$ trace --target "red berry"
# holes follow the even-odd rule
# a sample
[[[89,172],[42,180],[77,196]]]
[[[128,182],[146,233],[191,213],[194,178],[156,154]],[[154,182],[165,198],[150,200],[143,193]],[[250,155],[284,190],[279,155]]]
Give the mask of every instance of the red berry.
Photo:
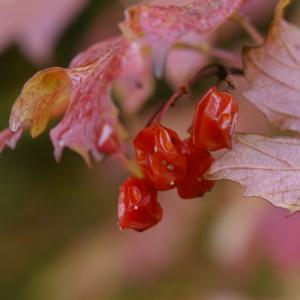
[[[192,140],[195,146],[208,151],[215,151],[224,148],[231,148],[231,138],[236,128],[237,122],[238,105],[234,100],[231,94],[227,92],[218,91],[216,87],[212,87],[206,94],[199,103],[197,107],[192,128]]]
[[[178,136],[174,131],[157,123],[142,130],[133,141],[136,153],[136,159],[144,174],[147,180],[153,183],[154,187],[158,190],[167,190],[173,188],[179,180],[185,176],[186,165],[185,158],[182,153],[182,142]]]
[[[214,181],[208,180],[203,179],[203,176],[210,167],[213,161],[213,158],[209,152],[202,150],[200,150],[193,145],[190,138],[183,141],[184,147],[183,152],[186,158],[187,164],[186,175],[184,179],[180,181],[177,185],[177,191],[180,197],[186,199],[202,196],[208,191],[210,191],[214,184]]]
[[[142,231],[147,229],[157,224],[161,220],[162,216],[162,209],[157,200],[157,193],[155,189],[147,184],[145,181],[133,177],[129,177],[122,185],[120,188],[118,211],[119,225],[121,229],[129,228],[133,229],[137,231]]]

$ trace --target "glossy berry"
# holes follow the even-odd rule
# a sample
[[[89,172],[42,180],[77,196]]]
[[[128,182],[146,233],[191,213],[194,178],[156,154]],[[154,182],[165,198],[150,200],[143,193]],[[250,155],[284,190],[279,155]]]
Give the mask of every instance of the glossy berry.
[[[136,159],[144,174],[146,179],[152,183],[157,190],[167,190],[173,188],[179,180],[180,180],[185,176],[186,166],[185,158],[182,152],[182,142],[178,136],[174,131],[163,126],[157,123],[156,123],[151,126],[144,129],[139,133],[133,141],[136,153]]]
[[[183,152],[186,158],[187,164],[186,175],[184,179],[180,181],[177,185],[177,191],[180,197],[186,199],[198,197],[203,196],[205,192],[210,191],[214,184],[214,181],[206,180],[202,177],[205,173],[210,167],[213,161],[213,158],[209,152],[195,148],[190,138],[184,141],[184,148]]]
[[[161,220],[162,216],[162,209],[157,200],[157,194],[156,190],[152,187],[147,185],[145,181],[133,177],[129,177],[122,185],[120,188],[118,211],[119,225],[121,229],[129,228],[133,229],[137,231],[142,231],[147,229],[157,224]]]
[[[192,128],[192,140],[195,146],[204,150],[210,151],[214,151],[225,148],[231,148],[231,138],[236,128],[237,122],[238,105],[229,92],[218,91],[216,87],[212,87],[206,94],[199,103],[197,107]]]

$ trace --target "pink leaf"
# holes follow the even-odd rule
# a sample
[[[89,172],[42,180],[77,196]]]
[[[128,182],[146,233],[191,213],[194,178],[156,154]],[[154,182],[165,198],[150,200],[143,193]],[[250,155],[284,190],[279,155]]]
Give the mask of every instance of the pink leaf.
[[[69,68],[62,68],[54,67],[40,71],[26,82],[12,109],[10,120],[10,129],[15,132],[21,128],[30,130],[32,137],[38,136],[45,130],[49,120],[65,112],[62,121],[50,132],[55,151],[56,160],[60,159],[63,149],[67,147],[81,154],[88,164],[90,163],[90,153],[95,160],[100,160],[104,154],[118,154],[119,157],[132,172],[137,173],[138,171],[135,164],[127,159],[124,153],[123,139],[127,136],[118,118],[118,111],[113,103],[112,90],[117,90],[120,97],[120,84],[122,84],[128,94],[121,93],[122,102],[125,106],[129,103],[132,111],[141,105],[151,90],[152,75],[150,57],[142,54],[139,45],[134,42],[130,43],[121,37],[117,37],[97,44],[75,57]]]
[[[21,127],[18,131],[14,132],[9,128],[6,128],[0,132],[0,153],[7,147],[14,149],[23,132],[23,130]]]
[[[121,28],[125,35],[131,38],[138,39],[152,48],[153,53],[155,60],[155,70],[157,75],[161,75],[164,65],[166,55],[172,45],[185,34],[194,32],[202,34],[210,32],[214,30],[228,18],[238,9],[243,0],[197,0],[187,5],[181,6],[172,5],[164,6],[142,4],[133,6],[126,10],[125,21],[120,24]]]
[[[300,54],[299,50],[300,46],[300,29],[283,20],[283,14],[285,6],[291,1],[283,0],[278,5],[274,20],[265,41],[262,46],[251,48],[247,48],[244,52],[245,76],[250,86],[244,93],[248,100],[252,103],[267,116],[268,120],[282,129],[288,129],[300,132]]]
[[[14,43],[18,43],[26,55],[30,57],[33,61],[38,63],[47,59],[52,55],[53,48],[58,38],[65,28],[88,2],[87,0],[25,0],[10,0],[6,1],[0,1],[0,52],[9,46]]]
[[[123,140],[126,135],[118,119],[118,112],[112,101],[111,94],[114,80],[125,80],[133,91],[141,89],[151,79],[150,72],[150,65],[148,60],[141,56],[140,49],[136,43],[129,43],[121,37],[117,37],[97,44],[86,51],[78,55],[73,61],[68,71],[70,77],[72,81],[72,92],[70,104],[62,120],[55,128],[51,130],[51,138],[55,148],[55,155],[57,159],[60,159],[64,147],[68,147],[73,150],[79,152],[89,163],[89,153],[91,153],[94,159],[100,160],[104,154],[111,154],[123,150]]]
[[[216,180],[221,179],[229,179],[239,183],[246,188],[245,196],[253,196],[265,199],[276,206],[286,208],[292,211],[296,211],[300,210],[300,139],[294,138],[269,138],[252,134],[236,134],[234,141],[233,149],[229,151],[222,157],[213,164],[208,174],[208,178]]]

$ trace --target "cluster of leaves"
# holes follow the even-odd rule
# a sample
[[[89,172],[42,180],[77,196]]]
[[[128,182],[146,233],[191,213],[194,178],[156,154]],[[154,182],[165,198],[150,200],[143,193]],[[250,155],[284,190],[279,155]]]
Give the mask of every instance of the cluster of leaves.
[[[9,125],[0,135],[0,152],[7,146],[14,148],[25,129],[29,129],[33,138],[39,135],[46,129],[48,123],[52,118],[63,115],[62,120],[49,132],[55,149],[55,156],[58,161],[65,146],[81,154],[88,164],[92,159],[99,160],[105,155],[113,154],[126,159],[124,140],[127,134],[118,117],[118,111],[112,100],[112,91],[122,87],[122,107],[136,110],[151,93],[153,72],[156,76],[162,76],[167,55],[173,45],[185,35],[191,33],[203,34],[214,31],[240,7],[242,0],[196,0],[185,6],[163,6],[140,4],[128,8],[125,13],[125,20],[119,25],[123,35],[98,43],[76,57],[67,68],[52,68],[40,71],[27,82],[12,109]],[[290,0],[281,0],[276,9],[274,20],[262,45],[245,49],[242,54],[244,61],[244,76],[249,85],[246,90],[242,91],[246,98],[265,114],[270,122],[285,130],[300,131],[300,111],[297,103],[299,99],[300,61],[299,51],[300,43],[300,30],[283,19],[284,8],[289,4]],[[246,187],[246,196],[257,196],[265,199],[276,205],[295,211],[300,210],[300,186],[297,181],[300,152],[300,139],[296,137],[292,138],[269,138],[252,134],[237,133],[234,139],[233,148],[215,162],[207,175],[211,179],[230,179],[239,183]]]
[[[290,0],[281,0],[277,6],[273,22],[264,43],[260,46],[251,48],[246,48],[243,53],[245,76],[250,87],[243,92],[247,99],[265,114],[269,122],[281,129],[294,131],[297,135],[300,131],[300,115],[299,104],[300,92],[299,88],[300,72],[300,58],[299,54],[300,40],[300,30],[283,19],[284,8],[289,4]],[[300,163],[300,137],[265,137],[253,134],[236,134],[233,149],[227,153],[215,163],[210,171],[209,177],[215,179],[229,179],[238,182],[246,188],[245,195],[263,198],[280,207],[286,208],[293,212],[300,210],[300,185],[298,181],[298,175]]]
[[[64,113],[63,117],[59,124],[51,130],[50,134],[55,150],[57,161],[61,156],[63,149],[67,147],[81,154],[88,163],[91,155],[96,160],[100,160],[104,154],[117,154],[122,156],[125,152],[123,143],[126,133],[118,118],[118,112],[112,101],[112,90],[116,85],[125,87],[123,105],[126,110],[126,103],[132,103],[132,97],[140,106],[151,90],[152,66],[154,64],[157,76],[162,74],[166,54],[174,43],[182,36],[193,31],[201,34],[214,30],[233,14],[243,0],[221,0],[215,1],[198,0],[184,7],[174,6],[136,5],[125,11],[125,19],[120,25],[123,35],[98,43],[76,57],[71,63],[69,68],[52,68],[40,71],[27,82],[12,109],[9,125],[14,134],[6,135],[2,143],[11,146],[16,145],[10,139],[16,141],[20,131],[30,130],[32,137],[36,137],[44,131],[50,119]]]

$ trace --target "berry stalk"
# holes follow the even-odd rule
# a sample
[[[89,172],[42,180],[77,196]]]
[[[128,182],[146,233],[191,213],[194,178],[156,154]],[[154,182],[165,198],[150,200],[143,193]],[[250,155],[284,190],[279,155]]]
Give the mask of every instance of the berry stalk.
[[[213,64],[205,67],[200,70],[194,74],[192,78],[186,83],[179,87],[165,103],[160,107],[158,109],[147,123],[146,127],[150,126],[161,121],[171,107],[175,106],[175,105],[179,98],[189,93],[189,88],[194,84],[200,80],[210,77],[214,76],[218,78],[218,81],[226,81],[228,84],[230,90],[236,87],[231,82],[226,79],[228,75],[236,74],[240,75],[244,73],[241,69],[232,67],[228,67],[218,64]]]

